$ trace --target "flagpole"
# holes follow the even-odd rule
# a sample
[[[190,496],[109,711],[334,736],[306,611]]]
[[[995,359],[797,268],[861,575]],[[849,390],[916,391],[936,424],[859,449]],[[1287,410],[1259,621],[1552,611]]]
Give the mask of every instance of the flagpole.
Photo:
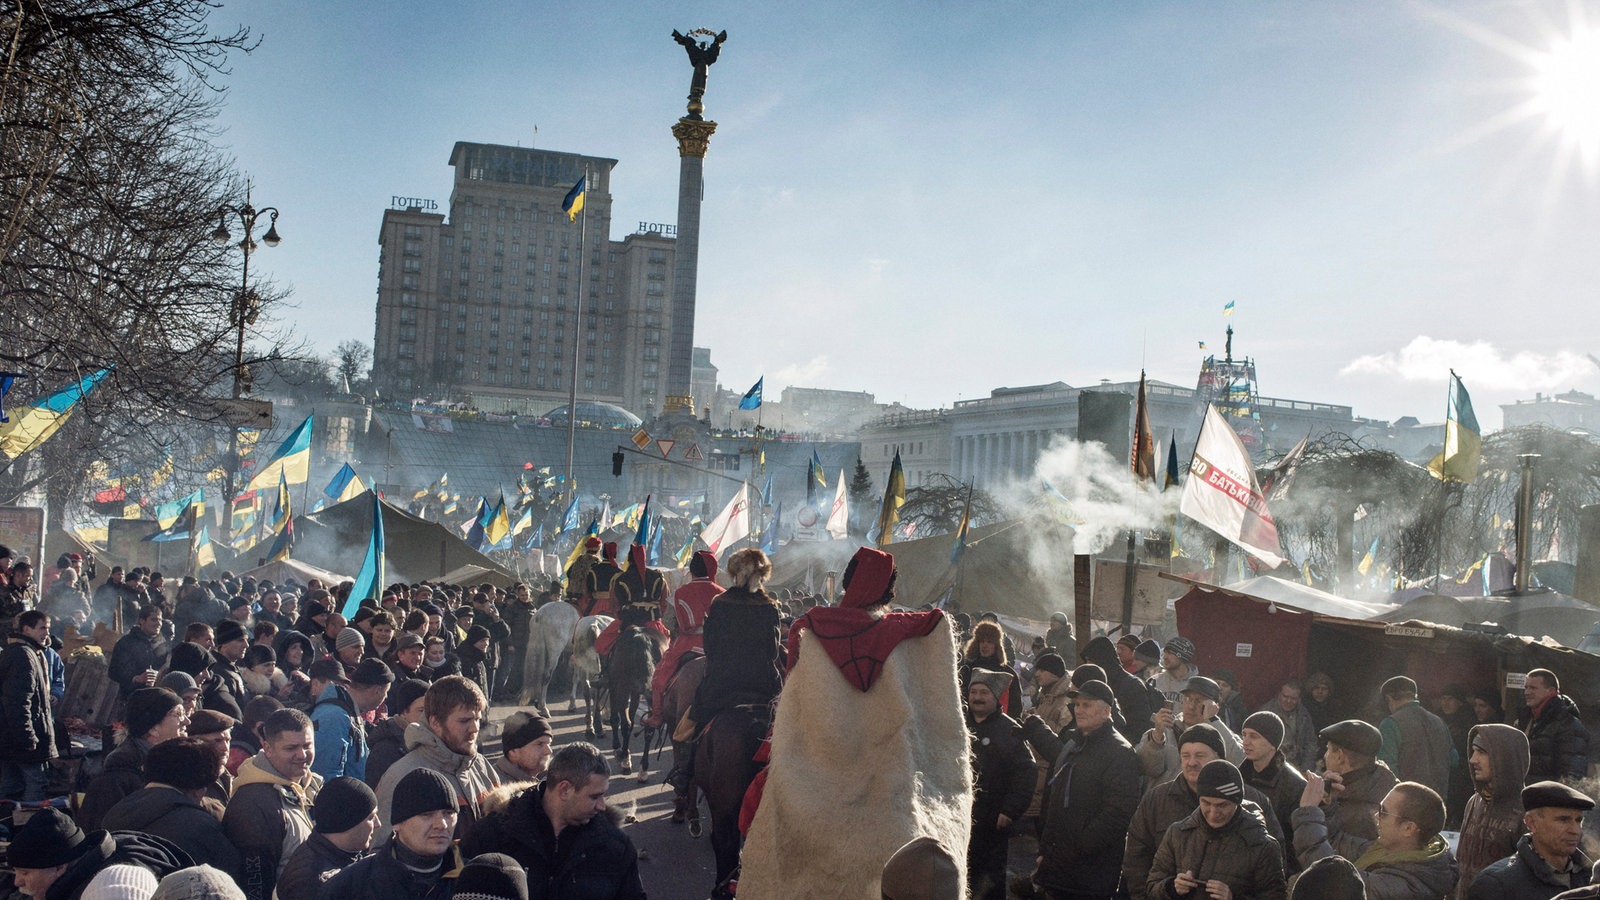
[[[1435,576],[1433,591],[1437,594],[1442,582],[1442,553],[1444,541],[1444,524],[1449,486],[1446,463],[1448,459],[1450,427],[1452,409],[1451,398],[1454,391],[1454,383],[1456,376],[1452,368],[1449,372],[1449,380],[1447,384],[1447,396],[1446,413],[1441,451],[1440,476],[1440,489],[1436,515]]]
[[[307,475],[304,485],[302,495],[302,511],[310,511],[309,496],[309,489],[312,479],[312,467],[309,453],[308,452],[307,465]],[[315,406],[313,405],[311,414],[314,422]],[[313,433],[315,427],[313,423]]]
[[[585,261],[585,241],[588,203],[585,196],[589,189],[587,182],[589,171],[586,163],[582,180],[584,191],[580,198],[584,202],[579,211],[579,234],[577,276],[578,284],[577,296],[574,307],[574,328],[572,334],[572,363],[569,396],[565,467],[566,491],[570,491],[570,498],[576,498],[574,475],[574,440],[577,415],[576,410],[578,375],[581,348],[582,318],[583,299],[586,286],[584,279]]]

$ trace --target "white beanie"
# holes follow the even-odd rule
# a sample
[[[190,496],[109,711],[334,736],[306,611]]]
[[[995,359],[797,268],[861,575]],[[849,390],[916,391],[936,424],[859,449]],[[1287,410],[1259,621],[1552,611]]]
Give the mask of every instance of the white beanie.
[[[151,900],[245,900],[245,896],[231,877],[221,870],[208,865],[198,865],[171,873],[162,880]]]
[[[82,895],[83,900],[150,900],[158,885],[155,875],[148,869],[141,866],[126,864],[115,864],[101,870],[86,886]]]

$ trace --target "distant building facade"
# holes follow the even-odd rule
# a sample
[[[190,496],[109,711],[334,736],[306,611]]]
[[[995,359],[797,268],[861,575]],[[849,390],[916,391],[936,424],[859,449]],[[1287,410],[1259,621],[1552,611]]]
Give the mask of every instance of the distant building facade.
[[[1502,405],[1504,428],[1512,428],[1539,425],[1591,438],[1600,433],[1600,401],[1592,395],[1574,390],[1561,394],[1547,396],[1536,393],[1535,398]]]
[[[644,223],[620,241],[611,240],[611,174],[617,160],[545,150],[458,141],[449,158],[455,177],[446,215],[430,200],[397,197],[382,217],[373,374],[381,397],[469,399],[474,408],[537,415],[565,402],[575,374],[579,399],[618,404],[646,418],[663,405],[665,353],[674,328],[693,328],[693,322],[674,323],[668,300],[675,245],[673,226]],[[561,209],[566,192],[587,173],[584,215],[573,223]],[[585,221],[582,258],[578,224]]]

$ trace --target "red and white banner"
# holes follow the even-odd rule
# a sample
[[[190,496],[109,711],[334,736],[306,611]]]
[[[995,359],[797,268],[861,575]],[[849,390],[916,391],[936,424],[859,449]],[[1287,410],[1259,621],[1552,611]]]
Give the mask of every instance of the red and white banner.
[[[714,555],[719,555],[722,549],[729,547],[750,534],[751,528],[749,502],[749,485],[744,484],[718,516],[704,526],[700,538]]]
[[[1180,501],[1180,512],[1204,525],[1271,567],[1284,564],[1278,533],[1255,478],[1254,468],[1240,438],[1213,406],[1209,406]]]

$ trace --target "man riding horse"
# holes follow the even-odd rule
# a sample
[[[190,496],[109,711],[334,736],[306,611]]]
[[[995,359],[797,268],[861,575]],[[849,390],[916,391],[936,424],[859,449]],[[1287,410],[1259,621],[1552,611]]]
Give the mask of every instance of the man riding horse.
[[[651,686],[651,711],[644,724],[648,727],[658,727],[665,723],[662,714],[664,693],[677,669],[678,662],[686,652],[703,646],[703,623],[713,603],[724,589],[715,582],[717,563],[715,555],[708,551],[697,551],[691,559],[689,566],[691,581],[678,588],[673,597],[674,616],[671,642],[655,672]]]

